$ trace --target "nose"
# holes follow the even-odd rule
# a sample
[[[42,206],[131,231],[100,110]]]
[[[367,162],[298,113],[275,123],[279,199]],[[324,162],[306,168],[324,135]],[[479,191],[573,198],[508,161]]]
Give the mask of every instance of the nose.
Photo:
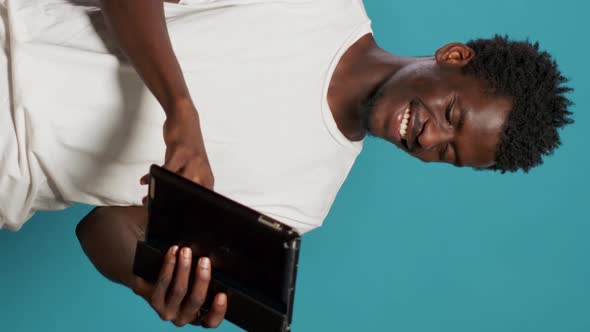
[[[453,129],[451,128],[440,127],[435,124],[434,121],[428,121],[424,126],[422,133],[418,137],[417,139],[421,147],[426,150],[430,150],[442,145],[449,143],[453,139],[454,133]]]

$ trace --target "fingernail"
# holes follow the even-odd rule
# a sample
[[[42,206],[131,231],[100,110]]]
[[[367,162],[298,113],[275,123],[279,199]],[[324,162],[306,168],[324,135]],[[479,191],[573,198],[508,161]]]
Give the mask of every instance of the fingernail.
[[[205,257],[202,257],[200,261],[200,265],[202,269],[209,269],[210,267],[210,262],[209,258]]]
[[[218,301],[217,302],[219,306],[222,306],[226,304],[227,298],[225,294],[223,293],[221,293],[218,298]]]
[[[189,259],[191,254],[191,252],[190,248],[186,248],[186,247],[182,249],[182,253],[185,259]]]
[[[178,250],[178,246],[174,245],[176,246],[172,246],[170,249],[170,251],[172,255],[176,255],[176,254]]]

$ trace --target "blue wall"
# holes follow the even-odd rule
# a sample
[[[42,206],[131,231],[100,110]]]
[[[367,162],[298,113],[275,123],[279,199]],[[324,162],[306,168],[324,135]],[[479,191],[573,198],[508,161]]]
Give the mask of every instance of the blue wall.
[[[528,174],[503,175],[420,163],[385,143],[370,139],[338,197],[324,226],[304,238],[295,311],[294,331],[513,332],[590,331],[590,219],[587,215],[590,159],[586,145],[590,119],[587,92],[590,88],[588,3],[580,1],[406,1],[367,0],[366,4],[378,40],[387,50],[404,55],[429,55],[444,43],[500,33],[541,41],[541,47],[553,53],[576,90],[570,97],[577,103],[574,108],[576,124],[563,131],[564,146],[541,167]],[[76,206],[64,212],[39,213],[18,233],[0,232],[0,331],[175,331],[176,327],[160,321],[147,305],[128,290],[110,283],[100,276],[82,254],[74,235],[75,224],[90,208],[85,206]],[[219,331],[238,331],[227,321]],[[421,208],[427,202],[430,209]]]

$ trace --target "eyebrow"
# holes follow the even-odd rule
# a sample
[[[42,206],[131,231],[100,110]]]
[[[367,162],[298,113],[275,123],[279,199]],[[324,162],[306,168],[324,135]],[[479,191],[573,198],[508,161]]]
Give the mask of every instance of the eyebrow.
[[[460,113],[460,117],[457,126],[456,131],[461,131],[463,127],[465,120],[465,115],[467,111],[461,106],[459,106]],[[455,165],[459,167],[463,166],[463,165],[459,152],[455,143],[454,141],[452,144],[454,152],[455,152]]]

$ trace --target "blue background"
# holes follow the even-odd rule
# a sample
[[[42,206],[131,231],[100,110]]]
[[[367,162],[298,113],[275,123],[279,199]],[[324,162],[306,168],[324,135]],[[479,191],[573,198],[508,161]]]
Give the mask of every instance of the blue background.
[[[295,311],[294,331],[442,331],[463,332],[590,331],[590,219],[586,210],[590,204],[588,167],[590,158],[586,147],[590,106],[586,91],[590,88],[588,59],[589,5],[581,1],[414,1],[410,2],[369,0],[365,2],[378,42],[386,49],[401,55],[430,55],[442,44],[498,33],[541,41],[541,47],[551,52],[576,91],[570,95],[575,102],[575,124],[562,132],[564,144],[544,165],[528,174],[498,174],[454,168],[450,166],[422,164],[385,143],[369,139],[322,228],[307,234],[303,243]],[[79,205],[62,212],[38,213],[19,233],[0,231],[0,331],[176,331],[172,324],[161,322],[147,304],[123,287],[110,283],[99,275],[83,254],[74,235],[75,224],[90,208]],[[225,321],[219,331],[238,331]]]

